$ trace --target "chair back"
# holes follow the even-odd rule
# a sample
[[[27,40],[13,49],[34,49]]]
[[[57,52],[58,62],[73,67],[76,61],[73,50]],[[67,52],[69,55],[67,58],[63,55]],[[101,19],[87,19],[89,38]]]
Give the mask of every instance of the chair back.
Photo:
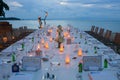
[[[120,45],[120,33],[116,33],[114,40],[114,43]]]
[[[91,32],[94,32],[95,26],[92,26],[91,28]]]
[[[109,40],[111,36],[112,31],[108,30],[107,30],[104,37],[105,39]]]
[[[99,33],[98,32],[98,29],[100,28],[96,27],[95,30],[95,34]]]
[[[98,35],[103,37],[104,29],[102,28],[100,28],[100,30],[98,34]]]

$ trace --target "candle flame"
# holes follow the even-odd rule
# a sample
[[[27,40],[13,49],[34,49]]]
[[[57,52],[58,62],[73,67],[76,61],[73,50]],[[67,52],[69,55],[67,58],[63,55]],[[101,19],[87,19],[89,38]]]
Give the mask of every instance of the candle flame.
[[[53,40],[51,36],[50,38],[50,42],[54,41]]]
[[[52,29],[49,29],[48,32],[52,33]]]
[[[43,45],[44,43],[44,39],[42,37],[41,42]]]
[[[63,34],[65,38],[66,37],[68,36],[68,32],[64,32]]]
[[[3,37],[3,41],[5,44],[8,40],[8,38],[7,37]]]
[[[82,49],[79,49],[78,52],[78,56],[82,56]]]
[[[67,37],[70,38],[71,37],[69,33]]]
[[[70,63],[70,59],[69,55],[66,55],[65,59],[65,63],[68,64]]]
[[[40,44],[38,44],[37,49],[38,50],[40,50]]]
[[[64,47],[62,43],[60,46],[60,47],[59,51],[62,52],[64,51]]]
[[[45,48],[47,48],[48,50],[49,46],[47,41],[45,44]]]

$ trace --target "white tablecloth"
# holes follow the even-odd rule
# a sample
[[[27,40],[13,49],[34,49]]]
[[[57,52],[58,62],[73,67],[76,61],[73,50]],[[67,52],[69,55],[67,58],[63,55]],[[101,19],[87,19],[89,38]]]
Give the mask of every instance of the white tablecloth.
[[[46,41],[47,41],[49,45],[49,49],[45,49],[44,47],[45,46],[41,44],[40,49],[42,50],[43,54],[44,57],[48,57],[49,61],[46,62],[42,61],[42,68],[39,70],[35,72],[23,72],[16,75],[17,74],[13,74],[9,79],[10,80],[42,80],[44,73],[45,75],[48,71],[50,74],[54,74],[56,76],[56,80],[77,80],[77,77],[75,77],[81,73],[78,73],[78,64],[81,60],[82,62],[82,57],[79,57],[77,54],[77,50],[80,48],[82,48],[83,54],[83,56],[87,56],[102,55],[104,60],[104,58],[109,58],[109,53],[104,54],[104,51],[113,51],[112,54],[113,54],[118,57],[119,60],[120,58],[120,56],[115,53],[114,51],[100,42],[86,33],[82,31],[77,32],[77,29],[75,29],[71,27],[71,37],[74,37],[74,41],[72,41],[72,44],[67,45],[66,42],[66,38],[65,40],[63,44],[64,44],[64,52],[60,52],[58,48],[56,48],[57,43],[55,41],[51,42],[49,40],[50,37],[45,34],[49,27],[48,28],[41,30],[37,30],[33,33],[26,37],[26,38],[19,41],[12,45],[6,49],[1,52],[4,53],[10,53],[14,52],[16,53],[17,61],[18,63],[22,58],[24,56],[28,56],[31,51],[35,51],[37,47],[38,44],[43,37],[46,43]],[[95,73],[91,74],[90,71],[83,71],[81,75],[82,75],[83,80],[90,80],[88,74],[90,74],[93,79],[94,80],[117,80],[116,75],[115,75],[117,71],[112,70],[112,68],[109,69],[111,70],[107,70],[103,69],[104,70],[98,73]],[[70,56],[70,64],[66,64],[65,61],[65,56],[68,55]],[[52,28],[53,32],[52,31],[51,35],[54,39],[56,36],[55,34],[56,28]],[[25,47],[24,50],[21,50],[21,43],[25,43]],[[97,49],[97,53],[95,55],[94,51],[94,47],[96,46],[100,49]],[[59,63],[59,65],[53,64],[50,63]],[[32,42],[32,37],[34,37],[34,42]],[[80,33],[82,34],[82,38],[80,38]],[[87,44],[85,44],[85,43],[85,38],[87,42]],[[12,56],[8,56],[9,60],[11,57]],[[66,30],[67,29],[64,29],[64,33]],[[2,56],[3,59],[6,57]],[[75,57],[76,57],[76,59],[72,59]],[[113,59],[114,60],[115,56]],[[39,33],[39,37],[38,35]],[[104,77],[101,77],[102,76]],[[107,76],[109,77],[106,77]]]

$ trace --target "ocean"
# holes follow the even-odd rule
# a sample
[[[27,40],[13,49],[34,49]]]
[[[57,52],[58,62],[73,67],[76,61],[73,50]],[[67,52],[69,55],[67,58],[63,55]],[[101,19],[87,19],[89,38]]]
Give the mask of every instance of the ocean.
[[[120,21],[93,21],[87,20],[89,21],[85,20],[47,20],[46,23],[51,26],[55,27],[59,25],[62,25],[63,27],[67,27],[68,24],[74,27],[80,28],[81,30],[85,31],[89,31],[90,30],[92,25],[94,25],[100,28],[102,28],[100,27],[104,28],[106,31],[107,29],[112,31],[113,32],[120,32]],[[13,28],[18,28],[22,26],[27,26],[29,28],[34,29],[38,29],[39,25],[38,20],[8,20],[9,23],[10,21],[10,25],[11,23]]]

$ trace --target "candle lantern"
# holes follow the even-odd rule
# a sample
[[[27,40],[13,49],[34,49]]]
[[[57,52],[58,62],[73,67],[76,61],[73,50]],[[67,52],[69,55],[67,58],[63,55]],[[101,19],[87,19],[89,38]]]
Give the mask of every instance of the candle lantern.
[[[43,45],[44,43],[44,39],[42,37],[41,42]]]
[[[65,63],[68,64],[70,63],[70,59],[69,55],[66,55],[65,59]]]
[[[82,49],[79,49],[78,52],[78,56],[82,56]]]
[[[49,29],[48,32],[52,33],[52,29]]]
[[[71,38],[70,33],[69,35],[68,33],[67,38]]]
[[[7,37],[3,37],[3,41],[5,44],[8,40],[8,38]]]
[[[38,44],[37,49],[35,53],[36,53],[36,56],[41,56],[42,55],[42,51],[40,49],[40,44]]]
[[[51,36],[49,40],[50,40],[51,43],[53,40],[53,38]]]
[[[64,34],[64,37],[66,37],[68,36],[68,32],[64,32],[63,36]]]
[[[49,47],[49,45],[47,41],[44,46],[44,47],[48,49]]]
[[[40,50],[40,44],[38,44],[37,49],[38,50]]]
[[[65,51],[64,50],[64,48],[63,44],[61,44],[59,50],[61,52]]]

